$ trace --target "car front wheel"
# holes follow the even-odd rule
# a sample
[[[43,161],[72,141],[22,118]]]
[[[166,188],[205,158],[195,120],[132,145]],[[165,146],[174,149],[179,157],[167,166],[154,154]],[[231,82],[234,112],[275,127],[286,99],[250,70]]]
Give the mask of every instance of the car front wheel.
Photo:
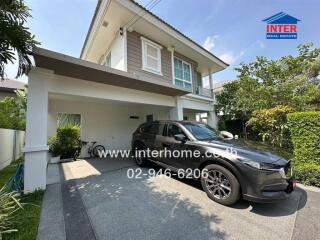
[[[204,169],[206,173],[201,179],[201,183],[204,190],[207,194],[209,198],[219,203],[227,206],[232,205],[237,202],[240,196],[240,185],[236,177],[227,169],[219,165],[213,164],[209,164]]]

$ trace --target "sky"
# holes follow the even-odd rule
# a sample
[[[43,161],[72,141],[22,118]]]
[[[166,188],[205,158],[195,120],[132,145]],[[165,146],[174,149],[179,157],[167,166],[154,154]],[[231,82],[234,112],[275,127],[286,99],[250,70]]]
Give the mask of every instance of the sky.
[[[320,17],[320,0],[214,0],[161,0],[151,11],[183,33],[229,64],[228,68],[213,75],[213,79],[217,82],[236,79],[237,73],[234,69],[242,62],[247,63],[252,61],[258,56],[265,56],[271,59],[276,59],[286,55],[297,55],[297,45],[304,43],[313,42],[316,47],[320,47],[320,33],[319,29]],[[97,1],[93,0],[25,0],[27,5],[31,8],[33,18],[28,21],[27,25],[31,31],[41,43],[41,47],[76,57],[80,56],[81,49],[91,21]],[[265,24],[262,20],[281,11],[301,20],[298,24],[298,40],[272,40],[266,39]],[[15,77],[16,67],[11,65],[7,69],[7,77]],[[151,0],[138,0],[140,4],[144,5]],[[21,79],[26,82],[26,76]]]

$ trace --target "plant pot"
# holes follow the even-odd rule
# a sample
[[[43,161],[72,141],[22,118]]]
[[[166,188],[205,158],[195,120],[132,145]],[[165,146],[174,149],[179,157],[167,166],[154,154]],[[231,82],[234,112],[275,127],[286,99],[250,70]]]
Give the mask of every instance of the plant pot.
[[[50,162],[51,163],[59,163],[60,161],[60,156],[56,156],[58,157],[51,157]]]

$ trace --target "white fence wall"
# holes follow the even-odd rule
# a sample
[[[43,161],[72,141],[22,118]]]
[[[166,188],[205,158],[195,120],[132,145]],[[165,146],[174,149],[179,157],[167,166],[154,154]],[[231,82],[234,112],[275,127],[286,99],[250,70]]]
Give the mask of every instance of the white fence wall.
[[[24,143],[25,133],[26,132],[22,131],[7,129],[0,129],[0,170],[4,168],[9,165],[12,161],[18,158],[22,155],[23,151]]]

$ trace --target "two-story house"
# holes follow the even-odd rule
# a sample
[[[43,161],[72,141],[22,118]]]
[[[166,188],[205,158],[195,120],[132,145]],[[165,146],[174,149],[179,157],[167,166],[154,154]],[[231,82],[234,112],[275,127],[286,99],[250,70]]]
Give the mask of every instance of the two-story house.
[[[196,114],[207,113],[207,121],[212,127],[216,125],[212,93],[211,89],[204,88],[202,84],[202,78],[208,76],[212,87],[212,74],[225,69],[228,65],[218,58],[137,3],[130,0],[99,0],[81,54],[80,59],[39,48],[34,49],[35,66],[29,74],[29,86],[25,154],[25,190],[32,190],[46,187],[46,172],[48,149],[47,143],[48,137],[54,135],[61,116],[68,116],[81,125],[81,139],[88,141],[96,141],[110,149],[130,149],[131,135],[138,125],[146,121],[167,119],[188,120],[196,120]]]

